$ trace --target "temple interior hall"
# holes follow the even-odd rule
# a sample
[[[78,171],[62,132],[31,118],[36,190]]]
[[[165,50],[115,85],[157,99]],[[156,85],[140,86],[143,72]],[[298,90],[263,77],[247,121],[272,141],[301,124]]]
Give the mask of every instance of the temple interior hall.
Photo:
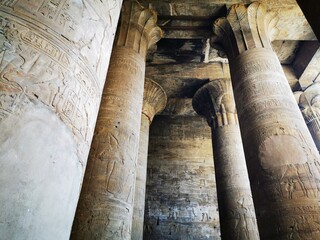
[[[261,240],[320,240],[320,3],[315,0],[68,0],[0,0],[0,240]]]

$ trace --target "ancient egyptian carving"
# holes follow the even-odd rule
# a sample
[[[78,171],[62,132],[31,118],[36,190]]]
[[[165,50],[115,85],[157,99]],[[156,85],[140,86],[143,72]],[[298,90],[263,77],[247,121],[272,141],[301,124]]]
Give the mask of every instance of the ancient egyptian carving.
[[[219,41],[224,46],[229,58],[233,58],[249,49],[260,48],[272,49],[271,44],[272,39],[274,38],[278,31],[276,27],[279,18],[275,12],[268,12],[265,6],[257,2],[253,2],[247,7],[242,4],[233,4],[226,18],[220,18],[215,21],[213,25],[213,28],[215,35],[214,41]],[[252,69],[252,71],[259,71],[259,67],[252,66],[245,69]]]

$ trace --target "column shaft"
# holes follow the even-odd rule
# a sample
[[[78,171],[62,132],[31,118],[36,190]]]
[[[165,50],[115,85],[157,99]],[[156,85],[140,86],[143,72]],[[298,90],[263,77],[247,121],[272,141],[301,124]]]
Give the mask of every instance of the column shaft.
[[[68,239],[69,237],[91,142],[108,65],[115,31],[122,1],[107,2],[93,1],[50,1],[46,0],[40,1],[14,0],[10,1],[0,1],[0,165],[0,225],[1,239]]]
[[[100,108],[93,141],[80,198],[72,236],[73,239],[130,239],[131,231],[132,208],[135,184],[135,171],[138,149],[143,92],[145,65],[145,60],[137,53],[130,49],[122,47],[115,47],[112,53],[107,79]]]
[[[235,98],[238,108],[239,119],[248,166],[261,236],[265,239],[281,239],[291,236],[316,239],[320,237],[317,226],[312,222],[320,221],[320,207],[318,201],[319,197],[318,193],[320,176],[317,151],[299,110],[276,55],[271,50],[259,48],[247,51],[236,58],[231,67],[231,74],[234,85]]]
[[[277,17],[275,13],[267,11],[263,5],[256,2],[247,6],[241,5],[233,5],[227,17],[217,20],[214,25],[214,31],[217,35],[221,43],[225,45],[230,63],[231,76],[238,113],[240,126],[251,185],[259,229],[261,239],[320,239],[319,227],[320,217],[319,191],[320,187],[320,165],[318,152],[297,105],[280,63],[270,44],[272,36],[276,33]]]
[[[145,199],[146,184],[147,172],[147,166],[148,150],[149,136],[150,120],[146,115],[142,114],[141,123],[140,138],[138,158],[136,170],[136,183],[134,201],[133,217],[132,226],[132,233],[131,240],[143,240],[143,225],[144,221]]]
[[[221,233],[222,240],[223,239],[259,240],[259,235],[254,207],[244,154],[239,126],[235,124],[233,125],[228,125],[212,130],[212,135],[214,155],[214,161],[216,177],[218,201],[219,205],[219,213]]]
[[[218,200],[221,235],[222,239],[231,240],[248,240],[250,239],[255,240],[259,239],[259,235],[253,202],[242,143],[230,79],[220,79],[210,82],[199,89],[193,98],[193,105],[196,111],[201,115],[205,115],[212,130],[212,137],[214,157],[214,164],[216,176],[217,192]]]
[[[150,79],[146,79],[144,90],[143,105],[141,119],[141,125],[139,147],[139,151],[136,169],[136,185],[135,190],[133,215],[132,228],[132,233],[131,240],[143,240],[143,230],[145,203],[145,193],[146,189],[147,169],[148,149],[149,139],[149,131],[150,125],[155,114],[159,113],[165,108],[167,100],[166,94],[160,85]]]
[[[136,166],[138,151],[143,97],[146,53],[148,49],[160,39],[161,31],[156,25],[156,14],[151,10],[145,9],[136,2],[126,1],[123,6],[116,42],[112,54],[108,73],[93,140],[85,176],[72,233],[72,239],[131,239],[131,230],[136,177]]]

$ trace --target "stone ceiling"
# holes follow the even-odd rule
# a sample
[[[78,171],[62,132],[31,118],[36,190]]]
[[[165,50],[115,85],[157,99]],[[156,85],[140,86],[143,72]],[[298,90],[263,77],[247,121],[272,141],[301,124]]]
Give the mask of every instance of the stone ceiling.
[[[164,38],[157,44],[157,50],[152,51],[148,57],[146,76],[162,85],[168,96],[168,106],[162,114],[177,115],[194,115],[191,105],[191,100],[196,90],[210,80],[229,76],[228,62],[224,53],[217,47],[210,46],[210,38],[212,34],[212,24],[215,19],[226,15],[228,9],[232,4],[243,3],[247,4],[254,1],[218,0],[140,0],[141,4],[154,9],[158,14],[158,23],[164,32]],[[320,80],[320,59],[319,44],[312,30],[295,0],[260,0],[269,10],[276,11],[280,17],[277,27],[279,31],[275,40],[272,44],[283,66],[289,82],[293,90],[304,89],[314,81]]]

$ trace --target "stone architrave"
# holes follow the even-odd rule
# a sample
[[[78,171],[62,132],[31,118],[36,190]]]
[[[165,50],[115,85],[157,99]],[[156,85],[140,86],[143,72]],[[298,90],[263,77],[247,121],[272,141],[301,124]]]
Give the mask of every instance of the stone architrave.
[[[147,168],[148,148],[149,140],[149,128],[154,116],[158,113],[164,110],[167,102],[167,97],[165,92],[160,85],[150,79],[146,78],[144,87],[143,108],[142,107],[141,125],[138,157],[136,169],[136,182],[134,200],[133,218],[131,240],[143,240],[143,230],[145,203],[145,194],[146,188]]]
[[[134,1],[127,1],[123,5],[117,36],[111,57],[109,69],[101,103],[85,176],[72,233],[72,239],[130,239],[132,222],[133,206],[133,201],[136,177],[136,164],[138,152],[143,96],[145,73],[145,61],[147,50],[161,38],[162,32],[156,24],[157,18],[156,13],[152,10],[144,8]]]
[[[311,134],[315,143],[317,147],[318,151],[320,151],[320,85],[319,83],[315,83],[310,86],[299,96],[298,103],[301,110],[303,116]]]
[[[222,239],[235,240],[255,240],[259,239],[259,234],[247,170],[246,164],[236,110],[232,89],[231,79],[217,79],[206,84],[197,91],[193,98],[193,107],[198,114],[206,117],[208,123],[212,130],[212,137],[216,178],[219,213],[221,233]]]
[[[255,2],[246,7],[241,4],[233,5],[226,18],[220,18],[216,20],[213,27],[216,38],[224,47],[228,56],[233,87],[241,132],[257,219],[261,239],[320,239],[320,200],[319,196],[320,182],[319,154],[302,116],[285,76],[278,59],[271,46],[271,41],[276,31],[277,17],[275,13],[267,11],[262,4]]]
[[[0,174],[0,227],[1,239],[65,239],[69,238],[94,129],[110,57],[113,42],[122,3],[121,0],[109,1],[31,0],[0,1]]]

